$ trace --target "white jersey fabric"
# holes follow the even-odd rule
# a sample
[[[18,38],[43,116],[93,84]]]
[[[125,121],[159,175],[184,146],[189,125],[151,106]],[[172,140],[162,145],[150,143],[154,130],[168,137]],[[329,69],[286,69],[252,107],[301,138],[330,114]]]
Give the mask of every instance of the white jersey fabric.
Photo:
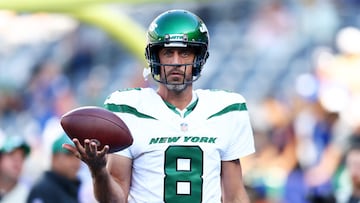
[[[132,146],[115,154],[130,157],[133,161],[132,180],[129,197],[129,203],[160,203],[164,202],[171,203],[221,203],[221,188],[220,181],[221,161],[227,161],[237,159],[255,152],[252,130],[244,98],[240,94],[217,90],[194,90],[194,94],[198,98],[189,105],[183,115],[173,106],[163,101],[153,88],[135,88],[114,92],[105,100],[105,107],[114,112],[125,121],[131,132],[134,140]]]

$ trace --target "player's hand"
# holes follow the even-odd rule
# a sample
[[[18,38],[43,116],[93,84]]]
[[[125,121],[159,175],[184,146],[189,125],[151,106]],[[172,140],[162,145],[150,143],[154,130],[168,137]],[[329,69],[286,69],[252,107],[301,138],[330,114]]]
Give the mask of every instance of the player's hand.
[[[109,146],[105,145],[103,148],[98,150],[97,143],[88,139],[84,139],[84,147],[77,138],[72,139],[73,143],[74,141],[75,147],[69,144],[63,144],[63,147],[68,150],[72,153],[78,158],[88,165],[89,169],[93,172],[95,172],[102,169],[106,167],[107,159],[107,154],[109,150]]]

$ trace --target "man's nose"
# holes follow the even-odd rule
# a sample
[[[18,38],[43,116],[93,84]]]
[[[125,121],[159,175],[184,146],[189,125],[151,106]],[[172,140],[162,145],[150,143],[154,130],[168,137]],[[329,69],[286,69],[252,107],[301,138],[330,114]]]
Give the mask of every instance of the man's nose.
[[[181,64],[182,60],[181,61],[181,56],[179,52],[175,52],[173,56],[173,60],[172,60],[174,64]]]

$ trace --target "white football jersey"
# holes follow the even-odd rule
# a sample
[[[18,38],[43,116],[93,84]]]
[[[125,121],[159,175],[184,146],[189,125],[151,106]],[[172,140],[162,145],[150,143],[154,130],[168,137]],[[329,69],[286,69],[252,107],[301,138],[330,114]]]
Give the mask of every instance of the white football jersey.
[[[219,90],[194,90],[195,99],[182,113],[169,103],[163,101],[153,88],[134,88],[114,92],[105,100],[105,107],[114,112],[125,121],[131,132],[134,140],[132,146],[116,154],[128,157],[133,160],[132,180],[129,197],[129,203],[160,203],[164,202],[171,203],[221,203],[221,187],[220,183],[221,161],[227,161],[237,159],[255,152],[252,129],[245,101],[241,95]]]

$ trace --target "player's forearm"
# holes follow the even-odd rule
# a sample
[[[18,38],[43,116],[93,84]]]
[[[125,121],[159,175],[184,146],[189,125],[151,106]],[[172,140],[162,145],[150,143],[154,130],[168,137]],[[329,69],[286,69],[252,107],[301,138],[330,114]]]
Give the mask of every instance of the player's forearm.
[[[236,199],[238,200],[225,201],[225,200],[221,203],[250,203],[250,200],[248,199],[244,199],[240,200],[242,199]]]
[[[112,178],[110,174],[107,170],[108,169],[104,168],[100,170],[95,172],[91,170],[93,181],[95,198],[101,203],[124,203],[126,202],[126,198],[122,189],[120,185]]]
[[[239,195],[233,195],[223,196],[222,203],[250,203],[250,201],[249,197],[246,192],[247,191],[242,191],[237,194]]]

